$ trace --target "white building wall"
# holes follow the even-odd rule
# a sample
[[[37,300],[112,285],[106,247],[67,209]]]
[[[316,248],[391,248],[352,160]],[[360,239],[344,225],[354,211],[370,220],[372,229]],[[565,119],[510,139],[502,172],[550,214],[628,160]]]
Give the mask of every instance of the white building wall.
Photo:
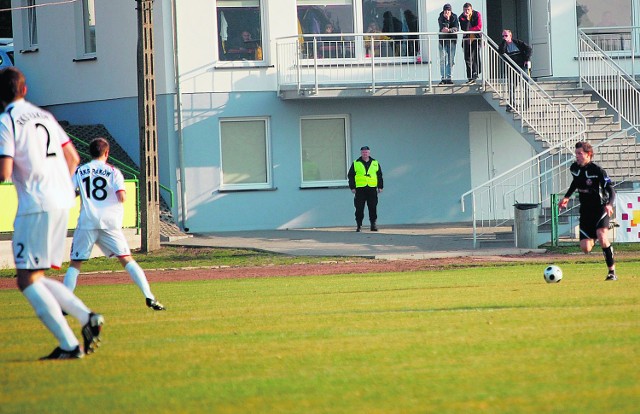
[[[352,124],[351,158],[357,158],[359,145],[371,145],[373,156],[380,159],[387,187],[380,201],[380,224],[421,223],[468,220],[469,215],[460,211],[459,196],[471,188],[479,163],[471,163],[473,129],[477,127],[470,119],[470,112],[493,111],[480,96],[318,100],[314,101],[284,101],[277,97],[276,38],[297,35],[296,0],[269,0],[263,2],[264,50],[265,61],[260,64],[249,62],[217,62],[217,26],[214,0],[178,0],[176,13],[186,178],[187,225],[194,231],[345,225],[353,223],[352,195],[347,188],[300,190],[299,118],[304,115],[349,114]],[[39,49],[34,53],[16,53],[17,64],[26,73],[30,89],[28,98],[39,105],[48,106],[56,115],[73,123],[104,123],[134,159],[138,159],[136,50],[137,30],[136,2],[132,0],[96,1],[97,37],[97,60],[77,62],[74,4],[39,8],[38,13]],[[267,116],[271,119],[274,191],[220,192],[219,118],[233,116]],[[170,186],[179,200],[179,146],[175,111],[172,19],[171,0],[156,0],[154,4],[156,88],[159,96],[158,125],[161,183]],[[551,31],[554,77],[577,77],[575,1],[551,0]],[[424,0],[419,14],[423,30],[435,31],[442,4]],[[499,143],[523,139],[505,125],[486,132],[497,149],[506,148]],[[16,51],[21,49],[22,19],[19,12],[14,12]],[[462,48],[457,53],[456,71],[464,73]],[[473,4],[485,15],[486,1]],[[462,2],[452,4],[457,14],[462,8]],[[529,148],[518,141],[517,148]],[[180,217],[176,202],[175,216]]]
[[[24,71],[30,88],[28,98],[41,106],[133,97],[137,96],[137,19],[136,2],[131,0],[95,1],[96,13],[96,59],[76,61],[81,57],[77,51],[78,41],[76,12],[79,2],[37,8],[38,36],[38,50],[30,53],[20,53],[25,48],[23,38],[23,21],[25,11],[13,11],[15,54],[16,65]],[[162,94],[173,91],[172,58],[172,46],[163,39],[171,39],[171,29],[165,23],[163,11],[169,10],[169,0],[155,0],[154,8],[156,66],[157,93]],[[22,5],[19,1],[13,0],[13,6]],[[63,0],[50,0],[53,5]]]

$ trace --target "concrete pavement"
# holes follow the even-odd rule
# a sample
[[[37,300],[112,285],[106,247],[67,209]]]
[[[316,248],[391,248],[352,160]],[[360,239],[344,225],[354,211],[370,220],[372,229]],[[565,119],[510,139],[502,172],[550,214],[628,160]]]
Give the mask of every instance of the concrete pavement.
[[[164,243],[162,245],[237,248],[246,248],[298,256],[356,256],[391,260],[396,259],[421,259],[470,256],[516,255],[532,252],[543,253],[545,249],[522,249],[514,247],[512,242],[495,242],[490,246],[473,249],[472,228],[468,224],[445,224],[394,226],[379,226],[379,232],[371,232],[366,226],[361,233],[355,232],[355,227],[342,227],[299,229],[220,232],[193,235],[187,238]]]

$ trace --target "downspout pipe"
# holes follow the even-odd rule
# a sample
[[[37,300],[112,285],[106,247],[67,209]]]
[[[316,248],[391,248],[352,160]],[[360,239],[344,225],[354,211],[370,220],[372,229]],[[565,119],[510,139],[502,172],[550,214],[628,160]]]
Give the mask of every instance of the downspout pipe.
[[[176,0],[171,0],[172,14],[172,29],[173,39],[174,61],[174,74],[176,95],[177,125],[178,151],[178,158],[179,176],[178,183],[180,198],[181,226],[185,232],[189,232],[187,220],[188,212],[186,194],[186,181],[184,161],[184,145],[182,115],[182,104],[180,84],[179,58],[178,49],[177,18],[177,11]]]

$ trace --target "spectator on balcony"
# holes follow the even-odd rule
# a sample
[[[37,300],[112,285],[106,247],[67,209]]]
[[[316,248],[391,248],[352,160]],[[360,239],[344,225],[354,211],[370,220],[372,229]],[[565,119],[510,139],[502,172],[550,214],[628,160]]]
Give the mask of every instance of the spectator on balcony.
[[[366,57],[371,57],[371,48],[373,43],[374,56],[377,57],[383,56],[387,56],[386,50],[387,42],[390,38],[384,34],[374,35],[376,33],[381,33],[378,23],[374,21],[368,25],[366,33],[368,33],[371,35],[364,36],[365,44],[365,49]]]
[[[514,64],[528,75],[528,71],[530,63],[530,59],[532,54],[532,47],[523,41],[518,39],[514,39],[511,30],[505,28],[502,32],[502,41],[499,47],[498,51],[500,55],[507,55],[514,63],[509,62],[510,66]],[[526,77],[522,82],[516,82],[517,79],[521,79],[518,73],[507,74],[507,82],[509,90],[509,104],[506,110],[510,112],[519,106],[523,109],[528,107],[528,90]],[[521,105],[516,105],[515,96],[515,92],[518,83],[522,83],[522,96]]]
[[[452,71],[455,64],[455,58],[459,26],[458,16],[452,12],[452,6],[448,3],[443,6],[443,10],[440,14],[438,19],[439,27],[439,45],[440,59],[441,85],[448,84],[453,84],[452,77]]]
[[[340,52],[341,48],[341,40],[339,36],[333,36],[335,32],[334,25],[331,23],[326,23],[323,34],[327,35],[329,36],[324,36],[318,37],[318,58],[331,58],[342,57]]]
[[[385,33],[402,33],[402,23],[399,19],[395,17],[391,11],[385,11],[383,15],[383,26],[382,31]],[[393,47],[392,47],[395,56],[400,56],[401,40],[405,37],[400,34],[395,34],[389,36],[392,40]]]
[[[481,71],[481,58],[480,53],[482,29],[482,15],[477,11],[473,10],[471,3],[465,3],[463,6],[463,12],[459,17],[460,29],[465,32],[478,32],[476,33],[464,33],[462,44],[466,66],[466,72],[468,81],[467,84],[471,84],[475,83]]]
[[[415,56],[419,53],[420,49],[418,32],[418,18],[412,11],[407,9],[403,11],[404,18],[404,22],[406,22],[406,28],[408,33],[411,33],[406,36],[407,40],[407,50],[408,56]]]

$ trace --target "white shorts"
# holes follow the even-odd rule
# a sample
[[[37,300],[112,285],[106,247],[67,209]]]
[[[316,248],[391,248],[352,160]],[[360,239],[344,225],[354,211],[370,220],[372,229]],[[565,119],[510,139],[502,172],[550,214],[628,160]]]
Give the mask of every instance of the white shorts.
[[[39,270],[52,268],[59,269],[63,261],[68,221],[68,210],[62,209],[52,211],[16,216],[14,223],[14,232],[12,240],[13,253],[16,269],[33,270]]]
[[[89,260],[94,245],[96,243],[106,257],[123,257],[132,255],[127,241],[121,229],[93,229],[89,230],[83,229],[75,229],[71,250],[70,260],[83,261]]]

